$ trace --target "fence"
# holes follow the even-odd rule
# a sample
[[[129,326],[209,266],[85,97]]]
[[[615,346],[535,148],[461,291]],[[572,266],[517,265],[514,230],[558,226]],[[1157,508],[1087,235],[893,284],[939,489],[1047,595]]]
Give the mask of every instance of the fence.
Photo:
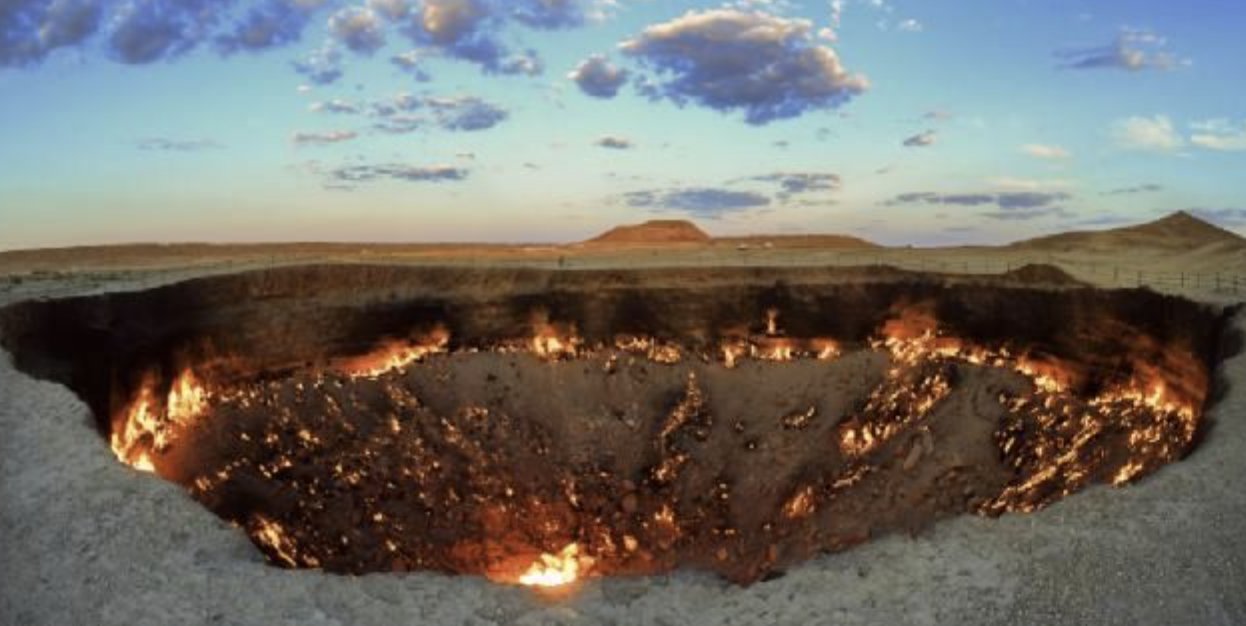
[[[885,265],[907,270],[962,274],[999,274],[1033,264],[1043,264],[1059,267],[1076,278],[1099,286],[1120,287],[1149,287],[1158,291],[1192,293],[1210,293],[1229,296],[1246,295],[1246,267],[1237,272],[1227,270],[1164,270],[1162,266],[1142,267],[1109,260],[1096,261],[1062,258],[1054,255],[1008,256],[971,256],[963,253],[934,256],[921,256],[924,251],[908,250],[901,253],[891,250],[870,253],[850,252],[837,254],[832,262],[837,265]]]

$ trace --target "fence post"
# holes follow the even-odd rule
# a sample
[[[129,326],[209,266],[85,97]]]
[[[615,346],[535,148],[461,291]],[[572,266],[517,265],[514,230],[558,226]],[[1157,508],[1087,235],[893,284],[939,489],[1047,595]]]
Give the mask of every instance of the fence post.
[[[1185,285],[1185,273],[1184,271],[1180,273],[1180,287],[1184,289]]]

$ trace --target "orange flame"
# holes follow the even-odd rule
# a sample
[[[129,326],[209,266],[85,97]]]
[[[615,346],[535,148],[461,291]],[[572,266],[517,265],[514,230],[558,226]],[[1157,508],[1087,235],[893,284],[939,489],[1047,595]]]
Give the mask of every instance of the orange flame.
[[[575,543],[570,543],[557,554],[546,553],[541,555],[538,561],[532,564],[525,573],[521,574],[518,579],[519,584],[526,586],[539,587],[561,587],[574,582],[581,576],[582,570],[586,573],[594,561],[591,557],[580,555],[579,545]]]

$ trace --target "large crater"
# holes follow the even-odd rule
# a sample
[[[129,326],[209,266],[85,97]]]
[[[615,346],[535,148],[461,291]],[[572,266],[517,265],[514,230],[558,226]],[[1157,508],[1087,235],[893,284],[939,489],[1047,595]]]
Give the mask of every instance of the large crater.
[[[89,405],[118,460],[182,485],[204,506],[243,529],[274,564],[344,573],[422,570],[484,575],[498,581],[555,586],[586,575],[646,574],[693,566],[748,584],[823,551],[843,549],[885,532],[914,532],[948,515],[1030,512],[1095,483],[1131,483],[1191,452],[1204,432],[1230,312],[1142,290],[1098,291],[1037,268],[987,280],[918,275],[892,270],[771,269],[560,272],[318,265],[201,279],[141,292],[22,303],[0,311],[1,338],[22,371],[68,385]]]

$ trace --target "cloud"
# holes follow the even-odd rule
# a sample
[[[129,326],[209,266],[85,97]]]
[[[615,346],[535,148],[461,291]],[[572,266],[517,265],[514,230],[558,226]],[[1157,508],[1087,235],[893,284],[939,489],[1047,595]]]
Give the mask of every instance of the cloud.
[[[933,130],[929,130],[907,138],[901,143],[906,147],[926,147],[934,145],[937,140],[937,132]]]
[[[113,18],[111,35],[108,40],[109,50],[114,59],[127,64],[145,64],[176,57],[189,51],[205,38],[218,21],[229,4],[213,0],[181,0],[177,2],[166,0],[148,0],[124,4]]]
[[[611,136],[606,136],[597,140],[594,144],[600,147],[619,150],[627,150],[634,148],[634,143],[629,139],[621,137]]]
[[[1236,228],[1246,226],[1246,209],[1240,208],[1225,208],[1217,209],[1193,208],[1186,211],[1203,219],[1214,223],[1223,226]]]
[[[1201,148],[1217,151],[1246,151],[1246,122],[1236,125],[1225,118],[1192,123],[1191,127],[1194,131],[1190,138],[1190,143]]]
[[[1150,183],[1113,189],[1099,194],[1104,196],[1121,195],[1129,195],[1145,193],[1153,193],[1162,191],[1164,188],[1162,185]]]
[[[1067,49],[1056,52],[1056,56],[1062,60],[1059,67],[1066,69],[1082,70],[1099,69],[1116,69],[1136,72],[1149,69],[1166,70],[1189,64],[1189,60],[1182,60],[1163,50],[1167,43],[1164,38],[1150,31],[1126,28],[1122,30],[1113,43],[1103,46]]]
[[[309,106],[309,110],[313,112],[321,112],[337,114],[356,114],[360,112],[359,105],[343,100],[335,99],[327,101],[313,103]]]
[[[638,191],[625,193],[622,198],[627,205],[634,208],[642,208],[660,211],[676,211],[703,218],[716,219],[726,214],[744,211],[768,206],[771,202],[769,197],[759,193],[716,188],[693,187],[689,188]]]
[[[421,97],[403,93],[388,99],[371,102],[366,108],[371,116],[379,120],[373,125],[377,130],[394,134],[408,133],[426,126],[434,126],[444,130],[469,132],[486,130],[499,124],[509,118],[509,111],[475,96],[429,96]]]
[[[1026,144],[1021,147],[1023,152],[1035,158],[1051,160],[1058,160],[1067,159],[1072,157],[1071,153],[1062,147],[1042,144]]]
[[[292,135],[291,141],[298,145],[325,145],[345,142],[356,139],[358,134],[353,131],[334,130],[336,131],[314,132],[297,132]]]
[[[947,205],[971,207],[984,207],[993,206],[996,210],[978,214],[991,219],[1015,221],[1036,219],[1041,217],[1056,216],[1066,217],[1072,214],[1058,204],[1072,199],[1071,193],[1063,192],[1013,191],[1004,192],[984,192],[945,194],[930,192],[915,192],[901,194],[883,204],[889,206],[916,204]]]
[[[423,100],[423,104],[433,109],[438,124],[442,129],[458,131],[478,131],[491,128],[504,121],[509,117],[509,113],[504,109],[473,96],[460,96],[456,97],[442,98],[431,97]]]
[[[215,40],[217,49],[223,54],[228,55],[242,51],[256,52],[299,41],[313,13],[322,6],[324,2],[285,0],[266,0],[258,6],[254,7],[235,23],[228,32],[218,35]]]
[[[606,99],[615,97],[621,87],[626,82],[629,72],[614,65],[603,55],[592,55],[580,64],[567,76],[577,84],[582,92],[593,97]]]
[[[411,10],[411,4],[406,0],[368,0],[367,7],[379,15],[392,21],[400,20],[408,16]]]
[[[777,120],[796,117],[810,111],[834,109],[869,88],[866,77],[847,73],[833,49],[816,43],[810,21],[784,18],[758,12],[719,9],[697,12],[692,10],[680,18],[648,27],[638,36],[621,44],[621,51],[649,70],[641,82],[641,92],[655,100],[667,99],[681,106],[691,103],[722,112],[743,111],[747,123],[761,125]]]
[[[1048,207],[1039,209],[1030,209],[1014,211],[998,211],[981,213],[980,215],[987,218],[1004,221],[1027,221],[1047,217],[1059,217],[1066,218],[1075,216],[1062,207]]]
[[[581,0],[512,0],[511,16],[517,21],[526,26],[537,29],[549,30],[570,28],[582,25],[586,20],[586,15]]]
[[[198,139],[190,140],[153,137],[140,140],[136,145],[140,150],[151,151],[178,152],[197,152],[206,150],[217,149],[223,147],[220,143],[209,139]]]
[[[903,32],[920,32],[924,31],[924,25],[916,19],[911,18],[903,20],[896,25],[896,29]]]
[[[424,58],[424,54],[418,50],[412,50],[406,52],[394,55],[390,57],[390,62],[401,70],[420,82],[427,82],[431,80],[431,76],[422,68]]]
[[[1171,119],[1163,114],[1152,117],[1135,116],[1120,120],[1114,124],[1113,135],[1118,146],[1130,150],[1154,152],[1173,152],[1185,146],[1185,140],[1177,131]]]
[[[419,45],[428,47],[446,56],[476,64],[488,73],[507,74],[538,74],[541,66],[532,51],[514,56],[499,39],[499,32],[504,22],[505,11],[501,10],[497,3],[486,0],[424,0],[422,7],[408,24],[406,32]]]
[[[295,71],[304,76],[314,84],[323,85],[331,84],[340,79],[343,73],[341,67],[342,56],[340,50],[331,43],[327,43],[311,53],[305,58],[292,63]]]
[[[409,182],[453,182],[465,180],[470,174],[470,170],[449,165],[415,166],[399,164],[379,164],[377,165],[365,165],[345,166],[329,170],[328,175],[332,183],[347,184],[387,179]]]
[[[806,172],[779,172],[770,174],[751,177],[747,180],[763,182],[777,183],[780,190],[779,196],[784,199],[789,196],[821,191],[831,191],[839,189],[842,185],[842,179],[838,174],[818,172],[814,173]]]
[[[356,7],[347,7],[336,12],[329,20],[328,26],[331,34],[335,39],[354,52],[365,54],[371,54],[385,45],[385,38],[381,28],[381,21],[376,12],[368,8]]]
[[[42,61],[49,53],[58,48],[77,45],[98,31],[101,19],[101,8],[98,0],[0,0],[0,67],[29,65]]]

